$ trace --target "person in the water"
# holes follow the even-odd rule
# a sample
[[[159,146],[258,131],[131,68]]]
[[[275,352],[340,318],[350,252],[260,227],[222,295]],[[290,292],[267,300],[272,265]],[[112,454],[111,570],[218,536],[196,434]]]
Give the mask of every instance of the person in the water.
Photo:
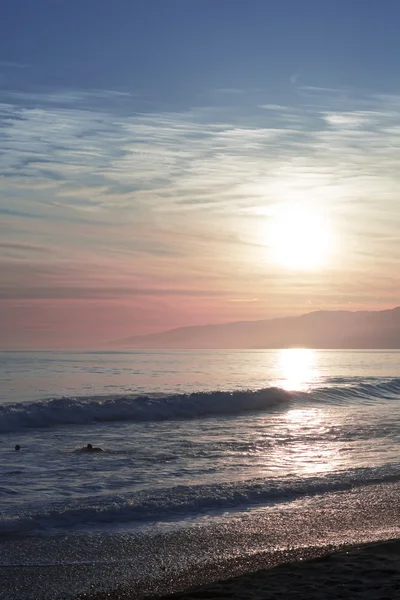
[[[93,447],[92,444],[88,443],[86,447],[82,448],[82,451],[91,452],[103,452],[103,449],[99,447]]]
[[[15,446],[15,451],[19,451],[20,449],[20,445],[18,444],[16,445]]]

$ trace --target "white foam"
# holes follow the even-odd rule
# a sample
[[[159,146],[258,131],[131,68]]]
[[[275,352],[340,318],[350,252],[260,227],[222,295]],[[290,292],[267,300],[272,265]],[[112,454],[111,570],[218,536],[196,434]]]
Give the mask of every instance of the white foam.
[[[0,406],[0,432],[16,431],[22,428],[36,428],[67,424],[83,424],[95,422],[130,421],[157,421],[171,419],[188,419],[208,416],[237,414],[246,411],[262,411],[288,402],[292,398],[290,393],[278,388],[269,388],[256,391],[217,392],[169,395],[161,397],[147,396],[110,396],[71,398],[65,397],[42,401],[6,405]]]
[[[2,514],[0,518],[0,534],[6,535],[87,526],[149,521],[172,518],[180,518],[212,511],[223,511],[289,502],[297,499],[331,492],[348,490],[358,486],[400,481],[397,464],[390,467],[361,468],[328,475],[322,478],[316,476],[303,478],[294,476],[278,480],[253,479],[249,481],[229,482],[205,485],[184,485],[150,491],[141,491],[134,494],[123,494],[112,496],[90,497],[63,503],[51,503],[47,507],[40,504],[20,509],[18,513]]]
[[[290,392],[280,388],[272,387],[253,391],[249,390],[241,390],[230,392],[219,391],[159,396],[135,396],[131,395],[80,397],[64,397],[34,402],[7,404],[0,406],[0,433],[17,431],[23,428],[39,428],[59,425],[86,424],[97,422],[130,421],[155,421],[181,419],[192,419],[213,416],[233,415],[248,412],[259,412],[286,405],[293,400],[301,398],[311,402],[341,402],[356,398],[361,401],[374,401],[378,398],[398,398],[400,394],[400,377],[381,382],[375,383],[361,383],[351,386],[323,387],[308,393]]]

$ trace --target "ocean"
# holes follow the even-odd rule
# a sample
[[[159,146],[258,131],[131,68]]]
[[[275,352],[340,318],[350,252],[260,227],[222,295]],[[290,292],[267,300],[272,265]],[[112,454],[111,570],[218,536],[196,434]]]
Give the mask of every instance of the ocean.
[[[333,544],[338,525],[323,530],[321,516],[339,511],[345,523],[344,507],[360,515],[368,502],[387,493],[389,509],[400,479],[400,351],[317,351],[305,349],[279,350],[217,351],[15,352],[0,352],[0,563],[3,568],[39,565],[81,565],[123,560],[135,561],[135,581],[151,578],[148,571],[150,562],[193,564],[199,560],[251,555],[263,549],[303,543],[296,523],[300,516],[320,514],[318,540]],[[396,533],[395,517],[390,523],[376,512],[357,527],[346,527],[348,541],[388,537]],[[14,592],[18,598],[40,597],[27,585]],[[80,450],[89,443],[102,448],[104,452],[88,453]],[[75,576],[76,592],[82,591],[83,579]],[[315,544],[315,532],[308,526],[308,540]],[[133,558],[126,548],[142,548]]]

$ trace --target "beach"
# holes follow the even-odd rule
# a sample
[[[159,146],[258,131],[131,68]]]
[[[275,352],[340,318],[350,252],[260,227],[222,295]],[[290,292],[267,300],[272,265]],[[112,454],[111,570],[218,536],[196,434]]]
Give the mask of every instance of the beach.
[[[400,600],[400,92],[399,88],[400,2],[289,0],[0,0],[0,193],[0,600]]]
[[[375,589],[362,574],[365,557],[381,590],[388,589],[381,597],[397,597],[380,579],[395,571],[395,543],[386,558],[365,544],[381,544],[400,538],[400,494],[399,467],[400,405],[399,352],[292,351],[279,351],[164,353],[16,353],[4,355],[0,401],[0,600],[144,599],[192,590],[188,594],[242,597],[244,586],[265,598],[267,593],[291,597],[282,585],[307,586],[294,597],[313,597],[310,588],[330,598],[321,581],[331,581],[329,594],[350,585],[345,597],[351,598],[368,583],[368,594]],[[311,565],[308,561],[343,551],[353,553],[342,558]],[[93,453],[79,451],[90,442],[105,451]],[[18,377],[21,370],[29,374],[29,380]],[[294,583],[288,573],[301,573]],[[233,583],[215,584],[230,579]]]
[[[254,591],[254,598],[286,597],[285,586],[303,586],[305,590],[315,589],[314,594],[297,591],[297,597],[396,598],[395,587],[399,580],[399,544],[395,540],[400,537],[400,485],[394,483],[367,486],[329,495],[318,495],[307,500],[307,508],[291,503],[292,509],[259,512],[224,524],[189,528],[156,535],[128,535],[124,534],[34,537],[4,541],[0,546],[0,598],[6,600],[73,600],[138,599],[164,596],[170,593],[180,593],[182,598],[243,597],[243,590]],[[370,596],[362,595],[367,587]],[[307,562],[318,557],[318,562]],[[330,595],[325,595],[328,586]],[[187,596],[181,594],[188,589]],[[348,593],[351,587],[353,596]]]
[[[230,579],[216,582],[205,586],[192,588],[181,593],[157,598],[180,600],[208,599],[215,600],[224,598],[250,600],[279,600],[283,598],[304,598],[308,600],[347,599],[383,600],[400,598],[400,540],[392,540],[387,542],[372,544],[322,556],[312,560],[305,560],[301,557],[297,562],[261,570]],[[129,595],[123,596],[117,594],[113,598],[129,598]],[[108,596],[111,600],[114,596]]]
[[[145,589],[138,586],[118,586],[114,589],[98,593],[85,592],[77,595],[54,595],[50,588],[40,599],[67,598],[74,600],[136,600],[140,598],[148,600],[196,600],[200,599],[215,600],[226,598],[234,600],[273,600],[303,598],[309,600],[337,600],[341,599],[394,600],[400,598],[400,540],[396,539],[383,542],[339,548],[316,548],[300,549],[255,557],[245,562],[221,566],[220,570],[221,574],[232,569],[244,570],[248,567],[249,571],[235,577],[221,579],[202,586],[190,586],[182,591],[165,595],[147,595]],[[158,588],[170,589],[174,586],[183,587],[193,578],[207,575],[199,572],[184,576],[173,582],[167,573],[158,582]],[[62,579],[67,574],[60,571],[54,574]],[[14,598],[14,596],[1,595],[2,598]]]
[[[57,597],[72,598],[76,600],[136,600],[141,597],[150,600],[195,600],[199,599],[218,600],[224,598],[250,600],[274,600],[302,598],[309,600],[363,599],[368,600],[392,600],[400,598],[400,539],[345,548],[329,553],[329,548],[313,548],[260,557],[249,562],[250,571],[235,577],[219,580],[203,586],[194,586],[173,594],[149,596],[139,587],[119,586],[113,590],[97,593],[86,592],[82,594],[58,596],[48,589],[48,594],[44,593],[40,598],[50,600]],[[160,580],[159,584],[167,589],[171,589],[171,578],[166,573],[164,581]],[[263,562],[268,566],[254,571],[250,567],[257,568],[257,562]],[[6,594],[0,593],[0,598],[15,598]],[[186,582],[183,577],[178,584],[184,586]],[[57,575],[61,578],[66,575],[60,571]]]

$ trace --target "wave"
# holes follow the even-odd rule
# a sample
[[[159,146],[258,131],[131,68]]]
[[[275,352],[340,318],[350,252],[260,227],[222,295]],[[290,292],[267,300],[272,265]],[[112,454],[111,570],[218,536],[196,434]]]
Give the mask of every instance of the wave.
[[[142,395],[95,396],[77,397],[64,397],[26,403],[7,404],[0,406],[0,433],[17,431],[26,428],[43,428],[61,425],[88,424],[99,422],[115,422],[130,421],[135,422],[201,418],[213,416],[225,416],[241,414],[247,412],[262,412],[278,408],[286,408],[291,401],[302,400],[309,402],[340,403],[355,399],[366,402],[373,402],[380,398],[398,398],[400,394],[400,378],[374,383],[360,383],[352,385],[321,387],[308,392],[289,391],[276,387],[271,387],[254,391],[250,390],[199,392],[188,394],[176,394],[160,396]]]
[[[331,401],[338,399],[345,399],[357,398],[363,400],[389,399],[398,398],[400,395],[400,378],[392,378],[385,380],[372,380],[373,382],[366,380],[359,381],[355,384],[348,385],[323,387],[316,389],[317,398],[327,397]]]
[[[335,492],[341,492],[363,486],[400,482],[398,466],[361,468],[327,475],[323,479],[317,476],[304,478],[289,477],[284,480],[273,480],[255,479],[248,481],[228,482],[204,485],[183,485],[174,487],[114,496],[88,497],[66,503],[53,503],[44,508],[42,503],[20,510],[19,514],[3,512],[0,517],[0,535],[11,535],[35,532],[46,532],[65,529],[154,521],[179,519],[218,511],[241,510],[263,506],[270,506],[289,502],[306,497]]]
[[[67,424],[88,424],[96,422],[135,421],[139,422],[198,418],[217,415],[233,415],[248,411],[263,411],[289,402],[293,396],[288,392],[279,388],[269,388],[255,391],[238,391],[228,392],[218,391],[206,393],[179,394],[164,396],[105,396],[72,398],[66,397],[37,402],[8,404],[0,407],[0,432],[8,432],[26,428],[36,428]]]

